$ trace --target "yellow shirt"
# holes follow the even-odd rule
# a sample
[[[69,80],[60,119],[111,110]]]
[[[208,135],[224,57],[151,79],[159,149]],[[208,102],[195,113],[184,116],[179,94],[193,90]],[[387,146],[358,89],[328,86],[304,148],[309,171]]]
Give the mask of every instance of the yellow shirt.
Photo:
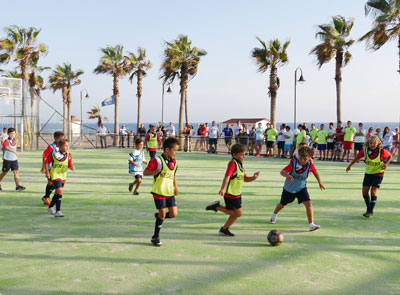
[[[319,130],[318,132],[318,136],[317,143],[320,144],[326,144],[327,142],[326,140],[328,136],[328,134],[327,130]]]
[[[356,131],[356,128],[352,126],[348,127],[346,127],[345,130],[344,141],[354,141],[354,135]]]
[[[310,132],[311,140],[314,141],[318,134],[318,130],[316,127],[314,130],[313,128]]]
[[[272,128],[268,130],[267,133],[267,141],[275,141],[277,133],[277,130],[274,128]]]

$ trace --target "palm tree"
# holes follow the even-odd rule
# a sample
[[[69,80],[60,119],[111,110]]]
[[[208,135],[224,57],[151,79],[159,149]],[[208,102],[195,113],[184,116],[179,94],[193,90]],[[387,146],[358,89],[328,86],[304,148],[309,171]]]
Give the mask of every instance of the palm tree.
[[[186,112],[186,123],[189,123],[188,112],[187,90],[189,81],[194,78],[197,72],[201,57],[207,55],[206,51],[192,46],[192,41],[190,41],[186,35],[179,35],[177,39],[170,42],[166,42],[167,47],[164,52],[164,60],[161,69],[162,73],[160,78],[163,79],[163,83],[167,83],[170,85],[177,76],[180,80],[180,93],[181,97],[180,101],[179,120],[179,134],[182,134],[183,130],[183,121],[184,109]]]
[[[310,54],[315,54],[317,58],[317,65],[321,68],[323,64],[328,63],[334,56],[336,61],[335,74],[336,87],[337,105],[337,121],[342,121],[341,106],[341,92],[342,72],[342,68],[347,65],[352,57],[351,53],[348,50],[350,46],[354,43],[354,40],[349,38],[351,30],[354,24],[354,20],[350,18],[346,20],[343,16],[334,16],[331,23],[319,25],[319,30],[316,34],[316,37],[323,41],[311,50]]]
[[[72,86],[78,85],[82,82],[78,77],[83,74],[83,70],[79,70],[73,71],[70,63],[65,63],[62,65],[56,65],[56,67],[53,71],[49,78],[50,87],[54,92],[58,90],[62,90],[63,106],[63,110],[64,132],[67,131],[68,137],[72,140],[71,110],[71,90]],[[67,108],[68,129],[66,125],[66,110]]]
[[[100,60],[100,64],[95,68],[94,73],[97,74],[109,74],[113,76],[113,93],[115,101],[114,120],[114,140],[113,142],[114,146],[117,145],[117,140],[119,133],[119,114],[118,110],[119,104],[119,79],[130,73],[131,69],[132,70],[130,66],[126,64],[125,59],[123,53],[123,45],[116,45],[115,47],[109,46],[99,49],[103,54]]]
[[[137,93],[136,95],[138,99],[137,123],[137,130],[141,123],[141,108],[142,86],[142,79],[147,75],[146,71],[152,67],[151,61],[146,60],[146,51],[142,48],[138,48],[138,56],[131,52],[127,53],[130,55],[125,57],[125,61],[128,66],[130,66],[133,71],[129,79],[132,84],[135,76],[137,77]]]
[[[7,63],[11,60],[12,56],[16,62],[18,62],[22,72],[21,78],[26,82],[28,82],[29,76],[29,65],[31,61],[37,61],[41,54],[47,53],[47,45],[42,43],[37,45],[37,38],[41,30],[33,27],[25,28],[21,28],[15,25],[5,28],[7,35],[8,36],[0,41],[0,47],[2,51],[6,51],[0,55],[0,63]]]
[[[108,122],[109,120],[107,116],[103,117],[101,114],[101,109],[99,105],[97,105],[93,107],[92,108],[89,112],[87,112],[89,115],[89,119],[93,119],[97,118],[98,120],[97,124],[99,128],[101,124],[103,119]]]
[[[373,14],[374,18],[372,29],[359,39],[362,41],[367,40],[367,45],[370,49],[377,50],[379,49],[390,40],[397,39],[398,43],[399,53],[399,67],[398,71],[400,74],[400,1],[392,0],[371,0],[366,2],[365,9],[365,15]]]
[[[274,39],[269,41],[268,45],[261,39],[257,36],[257,40],[261,43],[262,47],[257,49],[257,47],[252,50],[251,54],[255,61],[258,67],[258,72],[265,73],[270,67],[269,86],[269,96],[271,97],[270,106],[270,120],[273,125],[276,126],[276,106],[277,92],[279,88],[280,84],[279,78],[277,72],[278,66],[283,66],[287,64],[289,60],[288,61],[287,49],[291,41],[287,41],[281,45],[281,43],[278,39]]]

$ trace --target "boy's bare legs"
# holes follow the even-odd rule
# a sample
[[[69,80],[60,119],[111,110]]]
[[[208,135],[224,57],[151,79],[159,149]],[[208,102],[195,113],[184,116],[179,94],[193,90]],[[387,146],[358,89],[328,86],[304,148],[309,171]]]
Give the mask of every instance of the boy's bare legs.
[[[230,216],[223,227],[225,229],[227,229],[236,222],[237,219],[242,216],[242,208],[236,209],[227,209],[224,207],[220,206],[215,209],[218,211],[220,211]]]
[[[19,179],[19,170],[15,170],[13,171],[14,175],[14,179],[16,186],[16,187],[20,186]]]
[[[303,203],[306,208],[306,211],[309,224],[314,222],[314,217],[312,205],[311,201],[307,201],[303,202]]]
[[[278,214],[281,210],[287,206],[288,205],[283,205],[280,203],[279,202],[276,206],[275,211],[274,209],[274,214]]]
[[[2,181],[5,176],[8,172],[2,172],[0,175],[0,183]]]

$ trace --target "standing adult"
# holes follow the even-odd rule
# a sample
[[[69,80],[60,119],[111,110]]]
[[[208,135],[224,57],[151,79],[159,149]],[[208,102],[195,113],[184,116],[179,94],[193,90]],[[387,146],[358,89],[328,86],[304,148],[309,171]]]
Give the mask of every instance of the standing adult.
[[[106,127],[105,127],[103,123],[101,123],[97,131],[98,134],[100,139],[101,148],[107,148],[107,142],[106,137],[107,139],[107,133],[109,133],[109,132]]]
[[[363,129],[363,123],[359,123],[358,127],[359,127],[357,132],[355,133],[354,144],[354,159],[356,159],[359,152],[360,152],[364,149],[364,145],[366,141],[366,130]]]
[[[209,146],[208,153],[212,152],[213,153],[217,153],[217,149],[219,133],[219,130],[217,126],[215,121],[212,121],[212,125],[209,129]]]
[[[343,151],[344,134],[343,128],[342,121],[338,121],[335,135],[336,139],[335,146],[334,158],[333,161],[337,160],[338,161],[340,160],[342,151]]]
[[[329,129],[327,130],[328,134],[327,143],[327,160],[328,160],[332,161],[333,159],[334,154],[335,136],[335,131],[334,124],[335,123],[331,122],[329,124]]]
[[[392,155],[395,155],[398,150],[398,147],[400,143],[400,135],[399,128],[396,128],[395,131],[395,135],[393,135],[393,143],[391,151],[390,151]]]
[[[256,129],[256,157],[259,157],[261,153],[262,148],[264,140],[264,134],[265,130],[262,126],[262,123],[258,123],[258,127]]]
[[[166,129],[167,131],[167,135],[170,136],[175,136],[175,128],[172,122],[170,122]]]
[[[144,141],[144,139],[146,135],[147,131],[143,124],[140,124],[140,125],[137,131],[138,132],[138,136],[140,136]]]
[[[326,155],[327,143],[328,134],[327,130],[324,129],[325,125],[323,124],[320,125],[320,130],[318,130],[318,133],[316,138],[315,139],[318,145],[319,156],[319,160],[326,160],[328,159]]]
[[[351,121],[348,121],[347,123],[347,127],[345,128],[344,143],[343,148],[344,150],[341,162],[344,162],[344,159],[347,154],[347,162],[350,162],[350,155],[351,151],[353,148],[354,135],[356,132],[356,128],[353,126]]]
[[[124,143],[129,131],[128,130],[124,124],[122,124],[122,125],[119,132],[120,136],[120,148],[125,148]]]
[[[222,132],[224,135],[225,144],[228,150],[228,154],[230,154],[230,151],[232,143],[233,130],[232,129],[230,126],[230,124],[226,124],[226,126],[222,131]]]
[[[241,125],[241,124],[240,120],[238,120],[236,125],[233,130],[235,138],[235,142],[237,143],[241,143],[240,142],[239,134],[243,128]]]
[[[296,142],[296,147],[298,151],[299,147],[300,144],[305,142],[306,136],[306,131],[304,126],[300,124],[299,124],[297,128],[298,132],[297,131]]]
[[[275,140],[278,133],[273,124],[270,124],[270,128],[268,129],[266,133],[267,137],[267,152],[266,157],[270,157],[273,156],[273,149]]]
[[[279,129],[278,138],[277,136],[278,146],[278,157],[284,158],[284,151],[285,139],[286,139],[284,134],[286,130],[286,128],[285,130],[286,124],[281,124]]]
[[[284,158],[287,157],[292,156],[293,146],[293,142],[294,134],[289,125],[286,125],[284,135],[285,139],[284,152],[283,156]]]
[[[184,151],[187,152],[191,152],[191,125],[187,123],[186,123],[185,127],[183,131],[184,139],[185,137],[184,146]]]
[[[309,134],[311,138],[311,143],[310,145],[312,149],[311,150],[311,156],[313,159],[315,151],[317,149],[318,145],[317,141],[316,143],[316,139],[318,136],[318,130],[313,122],[311,125],[311,131],[310,129]]]
[[[393,133],[387,125],[384,129],[383,134],[382,140],[382,144],[383,148],[390,152],[392,150],[393,140],[393,136],[395,135],[394,131]]]

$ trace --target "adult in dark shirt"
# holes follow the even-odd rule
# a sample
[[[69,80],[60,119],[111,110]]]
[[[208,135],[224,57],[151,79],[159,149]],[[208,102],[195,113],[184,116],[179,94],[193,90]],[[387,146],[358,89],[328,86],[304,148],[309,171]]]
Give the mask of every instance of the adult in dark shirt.
[[[225,128],[222,131],[222,132],[224,135],[225,142],[226,146],[228,149],[228,154],[230,154],[230,150],[232,143],[233,130],[228,123]]]

